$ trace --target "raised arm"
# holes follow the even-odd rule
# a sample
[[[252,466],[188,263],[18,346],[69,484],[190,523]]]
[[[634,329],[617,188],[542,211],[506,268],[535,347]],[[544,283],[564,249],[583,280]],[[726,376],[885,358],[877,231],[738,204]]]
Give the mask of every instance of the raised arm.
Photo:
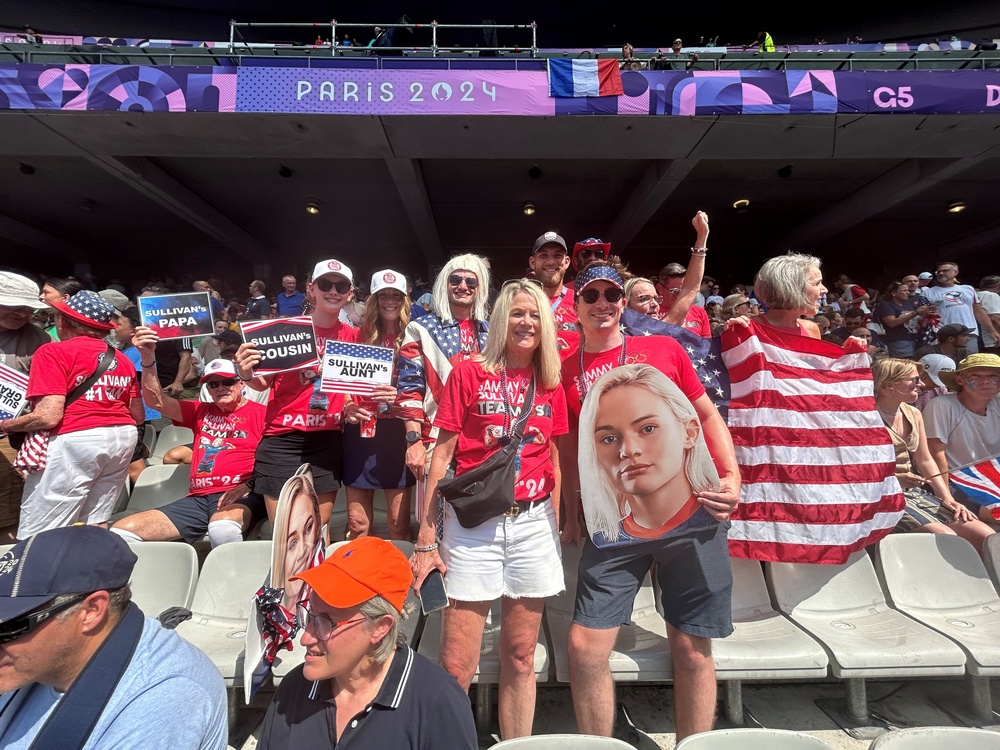
[[[181,421],[182,413],[178,400],[166,394],[159,381],[156,370],[155,348],[159,338],[153,330],[144,326],[140,326],[135,329],[132,343],[138,350],[140,354],[141,377],[140,381],[144,400],[147,405],[174,421]]]
[[[704,275],[709,225],[707,214],[699,210],[691,222],[696,231],[695,243],[692,248],[692,254],[682,284],[681,291],[674,304],[662,320],[682,327],[689,310],[694,303],[700,290],[701,283]]]

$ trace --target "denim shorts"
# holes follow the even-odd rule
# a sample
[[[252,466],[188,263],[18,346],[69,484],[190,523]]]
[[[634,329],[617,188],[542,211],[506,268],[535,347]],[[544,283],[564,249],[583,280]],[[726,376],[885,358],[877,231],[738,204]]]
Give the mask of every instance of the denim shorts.
[[[627,547],[597,548],[588,537],[580,561],[574,615],[574,623],[592,629],[611,629],[629,623],[635,598],[646,574],[655,562],[657,579],[661,589],[664,619],[677,630],[694,636],[710,638],[726,637],[733,632],[731,603],[732,577],[727,535],[729,522],[711,527]]]

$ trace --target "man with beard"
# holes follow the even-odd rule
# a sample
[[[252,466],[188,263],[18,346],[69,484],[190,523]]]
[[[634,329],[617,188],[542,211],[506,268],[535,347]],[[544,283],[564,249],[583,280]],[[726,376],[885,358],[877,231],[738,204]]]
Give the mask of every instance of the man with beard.
[[[551,308],[555,318],[557,331],[565,330],[574,331],[577,317],[574,307],[573,290],[563,284],[565,274],[570,264],[570,258],[565,241],[557,232],[550,231],[544,233],[536,239],[529,261],[529,266],[536,278],[541,282],[543,289],[551,304]]]

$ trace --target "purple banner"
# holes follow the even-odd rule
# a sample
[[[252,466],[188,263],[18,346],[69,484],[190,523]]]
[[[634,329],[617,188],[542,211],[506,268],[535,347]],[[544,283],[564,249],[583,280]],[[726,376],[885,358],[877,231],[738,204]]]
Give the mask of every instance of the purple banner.
[[[434,70],[408,71],[398,70],[314,69],[241,67],[238,72],[236,111],[332,114],[384,115],[396,114],[413,115],[554,115],[556,110],[555,102],[548,97],[546,72],[473,70],[463,71]]]

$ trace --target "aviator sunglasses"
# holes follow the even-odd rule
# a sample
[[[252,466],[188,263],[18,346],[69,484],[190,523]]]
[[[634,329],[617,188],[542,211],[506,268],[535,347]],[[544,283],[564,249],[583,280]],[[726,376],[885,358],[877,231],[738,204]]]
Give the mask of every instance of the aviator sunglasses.
[[[449,275],[448,281],[450,286],[457,287],[461,285],[463,281],[468,289],[472,290],[477,288],[479,283],[477,278],[473,276],[463,276],[456,274]]]

